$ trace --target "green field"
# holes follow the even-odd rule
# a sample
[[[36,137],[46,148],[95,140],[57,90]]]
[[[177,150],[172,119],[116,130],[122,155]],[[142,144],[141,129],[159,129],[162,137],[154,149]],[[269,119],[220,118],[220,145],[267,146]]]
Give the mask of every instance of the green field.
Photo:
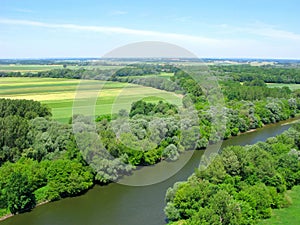
[[[272,88],[276,88],[276,87],[280,88],[284,87],[288,87],[292,90],[300,89],[300,84],[291,84],[275,83],[267,83],[268,87]]]
[[[94,109],[96,115],[113,113],[117,113],[121,109],[125,109],[129,110],[132,102],[145,98],[147,101],[154,102],[160,99],[164,99],[174,104],[181,105],[181,96],[175,94],[170,92],[162,91],[157,89],[131,84],[114,82],[110,82],[90,80],[76,80],[66,79],[44,78],[0,78],[0,98],[23,99],[31,99],[39,101],[48,105],[52,110],[53,118],[67,123],[73,112],[76,113],[91,114]]]
[[[300,219],[299,215],[300,211],[300,186],[296,186],[290,191],[288,193],[292,200],[292,204],[290,207],[282,209],[274,210],[271,219],[265,220],[260,222],[259,225],[295,225],[300,224]]]

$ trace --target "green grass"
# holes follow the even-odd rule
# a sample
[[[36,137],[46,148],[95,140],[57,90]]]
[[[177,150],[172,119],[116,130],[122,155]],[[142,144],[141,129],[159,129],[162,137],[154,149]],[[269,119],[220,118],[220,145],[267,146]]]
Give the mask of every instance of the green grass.
[[[179,105],[181,104],[181,97],[176,94],[148,87],[124,83],[87,80],[55,79],[57,78],[0,78],[0,98],[23,99],[31,99],[36,100],[48,105],[52,110],[53,118],[62,122],[67,122],[72,115],[72,113],[77,114],[93,115],[94,109],[96,115],[113,113],[117,113],[121,109],[125,109],[129,110],[132,102],[142,99],[144,99],[149,102],[156,102],[162,99],[164,99],[171,103]]]
[[[272,88],[276,88],[276,87],[280,88],[284,87],[288,87],[292,90],[300,89],[300,84],[290,84],[274,83],[268,83],[268,85],[267,83],[268,87]]]
[[[299,217],[300,211],[300,186],[296,186],[288,193],[292,200],[292,204],[290,207],[282,209],[274,210],[273,209],[273,214],[271,218],[260,222],[259,225],[296,225],[300,224],[300,215]]]

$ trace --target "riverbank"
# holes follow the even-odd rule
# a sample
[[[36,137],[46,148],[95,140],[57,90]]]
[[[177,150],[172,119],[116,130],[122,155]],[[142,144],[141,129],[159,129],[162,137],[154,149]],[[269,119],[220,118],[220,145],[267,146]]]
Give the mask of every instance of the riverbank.
[[[3,221],[9,218],[14,216],[15,215],[10,213],[5,215],[1,217],[0,216],[0,221]],[[33,208],[35,208],[42,205],[49,203],[51,201],[46,201],[42,202],[38,204]]]
[[[10,213],[10,214],[5,215],[1,217],[0,216],[0,221],[3,221],[13,216],[14,216],[14,215]]]
[[[142,218],[147,218],[146,221],[152,221],[155,225],[163,224],[164,216],[163,212],[164,202],[164,198],[166,190],[175,183],[180,180],[185,180],[194,170],[199,164],[199,160],[203,151],[196,151],[186,166],[170,179],[160,183],[156,186],[151,186],[143,188],[127,186],[116,183],[112,183],[106,186],[100,186],[96,185],[85,194],[74,198],[63,199],[49,204],[45,207],[36,207],[32,212],[21,215],[17,215],[15,219],[9,219],[5,225],[21,225],[26,224],[26,218],[32,218],[28,221],[34,221],[34,217],[41,216],[46,218],[43,222],[40,221],[30,225],[52,224],[56,224],[60,220],[65,217],[70,219],[63,221],[69,221],[66,225],[73,224],[71,225],[84,224],[86,223],[78,218],[84,212],[94,218],[96,222],[105,218],[106,224],[129,224],[133,225],[142,223],[133,220],[136,210],[148,207],[152,207],[154,211],[150,213],[148,209],[140,213]],[[299,120],[299,118],[294,118],[286,121],[282,121],[276,124],[270,124],[255,130],[247,134],[246,132],[237,137],[232,137],[224,142],[226,146],[235,145],[251,144],[249,140],[253,141],[264,141],[269,137],[277,135],[271,132],[275,131],[283,132],[282,125],[293,120]],[[134,170],[130,178],[131,180],[135,179],[139,183],[141,178],[155,176],[163,176],[163,173],[168,173],[174,170],[174,165],[180,163],[180,159],[175,162],[168,162],[164,161],[150,167],[145,167],[140,170]],[[181,158],[189,158],[189,154],[182,154]],[[115,215],[121,218],[117,223],[113,220],[118,220]],[[121,223],[122,219],[126,218],[127,222]],[[288,129],[288,126],[283,129]]]
[[[267,126],[273,126],[271,125],[281,124],[281,126],[289,125],[298,123],[299,121],[300,123],[300,115],[298,115],[293,118],[288,119],[286,120],[280,121],[276,123],[266,124],[264,124],[261,128],[251,129],[242,133],[240,133],[236,136],[242,135],[247,133],[251,133],[256,131],[260,129],[262,129]]]
[[[198,170],[185,181],[179,185],[174,185],[166,194],[166,205],[165,210],[167,218],[175,224],[178,221],[193,224],[198,222],[212,224],[220,218],[225,218],[226,224],[235,224],[238,220],[242,225],[245,220],[250,224],[255,224],[258,219],[265,219],[271,217],[271,213],[274,208],[282,209],[288,206],[289,200],[286,190],[300,184],[297,179],[291,179],[291,177],[298,177],[299,173],[300,167],[297,157],[288,153],[294,148],[299,151],[299,149],[296,143],[298,138],[293,132],[300,133],[300,126],[298,126],[289,131],[272,138],[272,141],[261,142],[253,145],[243,146],[232,146],[228,149],[223,149],[223,153],[218,156],[216,160],[212,161],[206,170]],[[235,210],[241,206],[247,206],[246,211],[254,213],[248,214],[241,210]],[[270,182],[270,178],[273,178],[277,176],[283,181],[277,182]],[[299,224],[291,221],[281,224]],[[204,204],[195,204],[195,198],[199,202]],[[235,204],[235,208],[230,206],[230,203]],[[200,211],[204,212],[205,216],[199,214]],[[188,214],[180,213],[189,211]],[[205,211],[209,209],[209,214]]]
[[[300,122],[300,119],[299,118],[294,121],[288,122],[281,125],[286,125],[295,124],[299,122]]]

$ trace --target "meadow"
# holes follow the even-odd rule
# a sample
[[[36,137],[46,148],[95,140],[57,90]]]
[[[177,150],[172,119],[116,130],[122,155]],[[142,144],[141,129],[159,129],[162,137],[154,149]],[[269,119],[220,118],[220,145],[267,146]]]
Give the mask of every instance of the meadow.
[[[276,88],[276,87],[280,88],[284,87],[288,87],[292,90],[295,90],[300,89],[300,84],[291,84],[275,83],[267,83],[267,86],[271,88]]]
[[[291,191],[287,191],[289,196],[292,200],[292,205],[287,208],[273,210],[273,214],[271,218],[267,220],[264,220],[259,223],[259,225],[284,225],[288,224],[293,225],[300,224],[300,219],[299,215],[300,209],[300,186],[296,186]]]
[[[72,113],[77,114],[81,113],[86,114],[94,113],[93,110],[95,111],[95,115],[101,115],[105,114],[116,113],[121,109],[129,110],[132,102],[144,99],[149,102],[156,102],[161,99],[164,99],[169,102],[177,105],[181,105],[181,96],[168,92],[148,87],[125,83],[88,80],[75,80],[67,79],[45,78],[0,78],[0,98],[23,99],[30,99],[38,101],[48,105],[52,110],[53,118],[61,122],[67,123],[72,115]]]

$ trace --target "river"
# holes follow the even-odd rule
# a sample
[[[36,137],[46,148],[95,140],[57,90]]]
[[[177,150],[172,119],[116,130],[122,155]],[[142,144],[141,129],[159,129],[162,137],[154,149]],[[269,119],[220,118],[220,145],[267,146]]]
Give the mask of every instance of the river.
[[[114,183],[104,186],[97,185],[82,196],[72,198],[68,198],[55,202],[50,203],[37,207],[30,212],[14,216],[4,221],[0,222],[0,225],[161,225],[166,223],[163,209],[165,205],[164,201],[166,190],[176,182],[185,180],[193,173],[195,168],[199,165],[199,161],[203,152],[201,151],[195,151],[194,153],[190,152],[181,155],[180,160],[172,163],[164,161],[154,166],[144,168],[134,171],[130,177],[125,177],[124,180],[132,181],[142,179],[149,179],[163,177],[174,169],[175,164],[182,163],[187,158],[191,157],[187,164],[178,172],[170,178],[159,183],[147,186],[130,186]],[[253,144],[259,141],[265,141],[267,138],[275,136],[288,129],[291,125],[285,122],[269,125],[255,131],[243,134],[222,142],[222,147],[233,145],[242,145]]]

